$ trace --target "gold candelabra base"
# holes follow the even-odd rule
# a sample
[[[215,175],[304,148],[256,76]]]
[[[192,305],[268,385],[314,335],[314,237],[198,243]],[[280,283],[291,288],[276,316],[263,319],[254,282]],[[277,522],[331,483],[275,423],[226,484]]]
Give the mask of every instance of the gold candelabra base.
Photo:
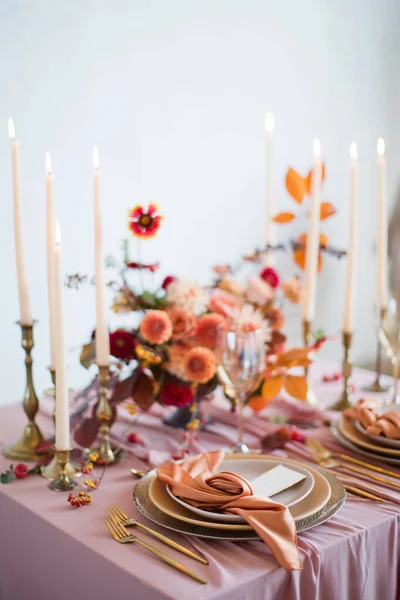
[[[110,441],[110,424],[113,416],[112,409],[108,400],[108,384],[110,380],[109,366],[99,365],[99,397],[96,412],[96,418],[99,424],[100,442],[100,446],[92,451],[99,453],[99,459],[105,463],[110,464],[116,461],[116,456]]]
[[[36,453],[36,447],[43,439],[42,433],[35,421],[35,417],[38,411],[39,403],[34,387],[33,381],[32,366],[33,360],[31,354],[34,345],[33,330],[34,323],[27,324],[19,323],[22,334],[22,346],[25,352],[26,382],[26,386],[23,401],[23,408],[28,421],[20,438],[4,447],[2,451],[3,455],[11,459],[23,461],[37,461],[43,457]]]
[[[379,337],[379,331],[378,331],[377,340],[376,360],[375,369],[375,380],[370,385],[365,387],[365,391],[370,391],[376,393],[381,393],[389,391],[390,386],[386,386],[382,384],[381,379],[382,364],[381,343]],[[386,313],[386,309],[381,307],[379,314],[378,330],[381,327],[382,322],[385,317]]]
[[[344,354],[343,367],[342,371],[344,380],[343,391],[339,399],[332,407],[334,410],[341,411],[351,407],[354,399],[349,382],[350,377],[352,368],[349,356],[352,340],[352,332],[343,332],[343,340]]]
[[[312,325],[311,321],[304,319],[302,323],[303,329],[303,338],[304,346],[307,347],[310,345],[311,339],[310,341]],[[306,400],[305,400],[309,405],[314,406],[318,406],[318,400],[315,394],[312,389],[308,388]],[[304,371],[305,376],[308,384],[309,378],[309,368],[305,366]]]
[[[55,447],[55,455],[59,464],[59,472],[55,479],[49,484],[50,489],[54,491],[59,491],[64,492],[71,491],[78,483],[68,475],[68,470],[70,453],[70,449],[64,450],[60,450]]]

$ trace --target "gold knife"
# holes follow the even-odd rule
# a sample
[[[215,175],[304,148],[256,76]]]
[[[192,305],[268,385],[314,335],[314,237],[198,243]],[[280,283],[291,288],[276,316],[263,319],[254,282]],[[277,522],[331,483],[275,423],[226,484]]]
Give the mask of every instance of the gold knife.
[[[345,488],[348,492],[358,496],[377,501],[382,502],[386,502],[386,500],[380,497],[373,494],[367,492],[361,489],[349,485],[345,485]]]
[[[382,474],[398,479],[400,479],[400,474],[391,471],[383,468],[372,465],[366,462],[352,457],[344,454],[333,453],[333,455],[342,459],[375,471]]]

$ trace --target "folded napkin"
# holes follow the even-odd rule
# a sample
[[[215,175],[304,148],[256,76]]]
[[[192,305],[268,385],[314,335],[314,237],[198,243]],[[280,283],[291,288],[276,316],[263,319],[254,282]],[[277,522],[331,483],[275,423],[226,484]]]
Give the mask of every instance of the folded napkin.
[[[362,399],[357,401],[354,406],[344,411],[344,415],[352,419],[359,420],[366,430],[369,435],[381,435],[390,439],[400,440],[400,413],[393,411],[386,412],[382,415],[378,412],[376,403],[372,400],[364,400]]]
[[[400,414],[394,411],[389,411],[375,420],[375,422],[367,427],[367,432],[372,435],[382,435],[390,439],[396,440],[400,439]]]
[[[172,462],[166,463],[158,468],[157,475],[159,479],[170,486],[174,494],[196,507],[208,510],[216,510],[226,513],[240,515],[258,534],[270,548],[279,564],[287,570],[295,570],[302,569],[298,552],[295,522],[287,507],[265,497],[253,495],[251,484],[239,475],[229,472],[215,473],[224,458],[224,451],[215,451],[202,454],[186,460],[179,464]]]

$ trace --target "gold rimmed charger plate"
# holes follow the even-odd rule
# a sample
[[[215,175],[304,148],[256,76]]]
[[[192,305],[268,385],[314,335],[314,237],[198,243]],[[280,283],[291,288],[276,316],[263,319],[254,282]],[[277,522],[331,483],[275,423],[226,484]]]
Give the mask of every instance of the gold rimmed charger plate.
[[[373,442],[359,431],[351,420],[344,416],[342,416],[337,424],[337,428],[339,432],[343,437],[357,446],[364,448],[371,452],[371,453],[400,459],[400,449],[396,449],[378,445],[379,444]]]
[[[195,525],[217,529],[250,531],[252,529],[249,525],[244,524],[217,522],[213,520],[194,513],[181,504],[176,502],[168,493],[166,489],[166,485],[154,476],[149,486],[149,496],[154,505],[164,513],[179,520]],[[329,499],[331,491],[330,486],[326,479],[317,471],[311,468],[307,464],[306,468],[313,475],[315,483],[313,488],[306,498],[289,508],[295,520],[301,520],[320,509],[326,504]],[[276,461],[276,457],[267,457],[260,455],[251,455],[251,459],[261,460],[265,462]],[[295,466],[298,462],[284,459],[286,464]],[[250,459],[250,454],[245,456]]]
[[[199,519],[193,519],[193,513],[187,512],[191,521],[186,521],[166,513],[153,503],[150,496],[149,489],[155,477],[154,471],[135,485],[134,493],[134,501],[139,511],[150,520],[169,529],[190,535],[214,539],[222,539],[235,541],[259,539],[257,534],[247,525],[237,525],[203,521]],[[296,525],[297,531],[302,531],[324,522],[336,513],[344,504],[346,495],[344,487],[340,481],[329,471],[312,469],[317,481],[324,480],[326,488],[330,491],[326,493],[327,501],[318,509],[316,504],[313,510],[303,511],[303,517],[296,519]],[[257,458],[266,460],[268,458],[258,455],[252,455],[251,458]],[[175,502],[170,498],[164,486],[164,493],[170,501]],[[285,459],[281,462],[296,462]],[[298,507],[307,500],[298,503]],[[178,507],[186,510],[178,504],[174,503]],[[221,528],[221,524],[227,526]]]

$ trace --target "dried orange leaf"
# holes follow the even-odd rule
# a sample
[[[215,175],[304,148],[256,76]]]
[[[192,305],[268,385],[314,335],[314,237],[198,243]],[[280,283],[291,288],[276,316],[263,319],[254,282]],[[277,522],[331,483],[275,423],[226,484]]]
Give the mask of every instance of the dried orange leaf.
[[[284,380],[282,375],[275,375],[267,377],[265,380],[262,387],[262,394],[263,398],[267,401],[271,400],[277,396],[282,388]]]
[[[304,376],[294,375],[287,375],[284,383],[284,387],[288,394],[293,397],[300,400],[305,400],[307,396],[308,386],[306,378]]]
[[[320,220],[324,220],[332,216],[337,212],[335,208],[331,203],[327,202],[322,202],[320,206]]]
[[[304,359],[308,359],[311,349],[308,347],[302,347],[300,348],[294,348],[278,356],[276,363],[275,362],[276,366],[283,366],[288,368],[291,366],[295,366],[299,361]]]
[[[313,169],[311,169],[305,179],[304,178],[305,184],[305,193],[309,195],[311,194],[312,187]],[[321,185],[324,180],[326,174],[325,165],[326,164],[322,163],[322,167],[321,176],[322,174],[321,181]]]
[[[287,173],[285,182],[287,190],[290,195],[297,203],[302,204],[304,198],[305,192],[305,181],[303,177],[293,169],[289,168]]]
[[[266,400],[263,396],[257,395],[255,396],[254,396],[249,400],[247,405],[253,410],[253,411],[258,412],[264,409],[269,403],[272,399],[273,398],[267,399]]]
[[[303,270],[305,269],[305,250],[304,248],[300,248],[293,251],[293,257],[296,264]]]
[[[280,224],[284,223],[288,223],[294,220],[295,216],[295,214],[291,212],[282,212],[280,213],[279,213],[273,217],[273,221],[276,223],[280,223]]]
[[[319,235],[319,239],[320,247],[326,247],[328,244],[328,238],[325,234],[321,233]]]

